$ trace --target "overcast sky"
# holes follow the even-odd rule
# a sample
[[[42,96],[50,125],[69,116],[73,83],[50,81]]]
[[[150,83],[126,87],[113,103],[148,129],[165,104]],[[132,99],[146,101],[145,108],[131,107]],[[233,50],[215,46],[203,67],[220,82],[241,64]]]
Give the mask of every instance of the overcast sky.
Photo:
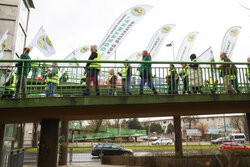
[[[218,61],[222,39],[225,33],[231,26],[239,26],[243,27],[237,42],[232,58],[234,62],[245,62],[250,53],[250,16],[250,12],[242,7],[240,3],[250,7],[250,0],[157,0],[34,0],[36,9],[31,11],[27,44],[28,45],[35,35],[39,28],[43,25],[51,40],[56,50],[56,54],[49,58],[50,59],[63,59],[71,52],[78,47],[89,44],[95,44],[99,45],[109,28],[120,14],[129,8],[136,5],[145,4],[154,6],[152,10],[132,29],[118,49],[117,52],[117,60],[123,60],[136,51],[145,49],[154,32],[161,26],[165,24],[175,24],[176,26],[172,32],[167,38],[156,59],[158,61],[173,61],[172,48],[168,48],[164,45],[173,41],[175,46],[175,55],[183,39],[189,32],[198,31],[199,35],[194,45],[192,52],[199,55],[209,47],[213,48],[215,59]],[[31,54],[32,58],[40,57],[40,59],[48,59],[42,55],[38,50],[34,49]],[[89,59],[87,57],[82,59]]]
[[[194,45],[192,52],[199,55],[211,45],[218,61],[222,39],[225,33],[231,26],[239,26],[243,27],[237,42],[232,58],[233,61],[244,62],[250,53],[249,45],[250,43],[250,25],[249,18],[250,12],[241,7],[239,3],[245,4],[246,6],[250,6],[248,0],[186,0],[103,0],[34,0],[36,9],[31,11],[27,45],[28,45],[40,27],[43,25],[51,39],[57,53],[49,59],[62,59],[75,49],[83,45],[91,44],[95,44],[99,45],[109,28],[120,14],[131,7],[140,4],[146,4],[154,6],[152,10],[134,27],[117,50],[117,59],[123,60],[136,51],[145,49],[150,39],[156,30],[161,26],[165,24],[175,24],[176,26],[173,31],[166,39],[165,44],[174,41],[175,49],[176,54],[182,40],[189,32],[198,31],[199,35]],[[168,48],[163,45],[156,59],[160,61],[169,61],[173,60],[172,55],[172,48]],[[34,50],[31,54],[32,58],[41,57],[41,59],[47,59],[38,50]],[[87,57],[82,59],[89,59]]]

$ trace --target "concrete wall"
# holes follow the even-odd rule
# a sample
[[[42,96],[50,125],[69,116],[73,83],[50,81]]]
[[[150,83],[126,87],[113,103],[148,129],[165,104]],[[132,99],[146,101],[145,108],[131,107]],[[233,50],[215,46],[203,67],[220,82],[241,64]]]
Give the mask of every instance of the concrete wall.
[[[3,34],[8,28],[9,33],[5,51],[4,55],[4,59],[12,59],[14,58],[15,50],[15,45],[17,30],[17,28],[19,20],[19,12],[20,0],[1,0],[0,5],[0,34],[1,38]]]

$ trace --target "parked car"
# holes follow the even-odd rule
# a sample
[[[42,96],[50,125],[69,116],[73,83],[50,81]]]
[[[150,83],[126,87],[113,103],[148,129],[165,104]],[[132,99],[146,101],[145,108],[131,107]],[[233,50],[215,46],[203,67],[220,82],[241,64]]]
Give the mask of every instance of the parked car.
[[[159,140],[158,139],[158,137],[156,137],[152,136],[147,139],[153,141]]]
[[[118,155],[129,154],[133,154],[133,151],[128,149],[125,149],[114,144],[98,144],[93,147],[91,155],[93,156],[97,156],[101,157],[103,155]]]
[[[173,140],[168,138],[162,138],[160,139],[159,139],[155,141],[152,142],[152,145],[172,145],[173,144]]]
[[[229,139],[230,137],[231,141],[235,142],[244,143],[245,141],[246,135],[245,137],[244,133],[232,133],[230,134],[229,135]]]
[[[228,137],[221,137],[214,140],[211,140],[211,144],[221,144],[225,142],[231,142],[230,138]]]
[[[246,150],[250,150],[250,147],[244,145],[236,142],[229,142],[221,144],[219,149],[221,150],[219,151],[234,150],[241,150],[239,149],[244,150],[242,149]]]

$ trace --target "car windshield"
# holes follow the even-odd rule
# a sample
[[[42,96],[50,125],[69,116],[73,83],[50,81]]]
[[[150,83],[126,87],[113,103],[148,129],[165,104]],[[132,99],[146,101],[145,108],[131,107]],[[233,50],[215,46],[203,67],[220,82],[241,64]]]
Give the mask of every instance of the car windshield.
[[[104,143],[103,148],[111,148],[113,146],[110,144],[105,144]]]
[[[120,147],[116,145],[112,145],[112,148],[117,149],[121,148]]]

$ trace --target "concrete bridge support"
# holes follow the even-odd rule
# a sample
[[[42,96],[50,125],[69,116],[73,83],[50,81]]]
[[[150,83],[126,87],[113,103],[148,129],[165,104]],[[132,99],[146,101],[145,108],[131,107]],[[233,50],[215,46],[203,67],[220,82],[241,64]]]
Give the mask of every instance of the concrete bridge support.
[[[68,136],[69,122],[67,121],[61,121],[60,137],[60,142],[59,157],[59,165],[67,165],[67,161],[68,149]]]
[[[38,166],[39,167],[55,167],[57,166],[57,162],[58,144],[58,137],[59,123],[59,119],[46,119],[41,121],[41,133],[39,149]]]
[[[2,160],[3,152],[1,151],[3,151],[4,137],[5,128],[5,124],[1,123],[0,124],[0,167],[2,165],[3,161]]]
[[[250,113],[246,113],[246,118],[247,122],[248,132],[247,131],[248,135],[248,140],[250,144],[250,134],[249,136],[250,130]]]
[[[175,137],[175,155],[178,156],[183,156],[182,142],[182,138],[181,123],[181,117],[179,116],[174,116],[174,121]]]

